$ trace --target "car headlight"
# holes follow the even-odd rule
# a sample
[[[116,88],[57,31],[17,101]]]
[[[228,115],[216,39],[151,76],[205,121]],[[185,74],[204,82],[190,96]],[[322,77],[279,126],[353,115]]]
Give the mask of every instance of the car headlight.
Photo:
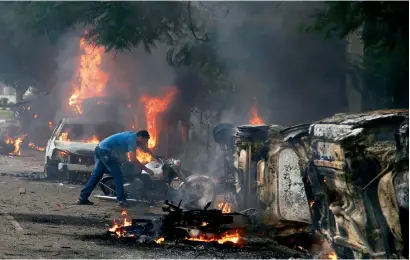
[[[61,150],[55,149],[57,150],[54,150],[52,157],[53,160],[58,160],[64,162],[68,162],[69,160],[69,153],[66,152]]]

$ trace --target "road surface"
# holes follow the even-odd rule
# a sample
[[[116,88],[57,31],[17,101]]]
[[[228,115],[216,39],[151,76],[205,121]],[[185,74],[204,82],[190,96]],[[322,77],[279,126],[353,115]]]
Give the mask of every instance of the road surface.
[[[252,251],[240,251],[234,250],[222,251],[211,248],[204,249],[170,246],[159,246],[155,247],[134,243],[128,244],[109,238],[104,235],[108,226],[112,224],[113,218],[119,217],[121,209],[117,207],[115,203],[92,199],[96,204],[92,206],[79,206],[74,203],[81,189],[81,185],[75,185],[67,183],[55,183],[32,177],[37,176],[41,177],[43,154],[30,152],[20,157],[0,156],[0,224],[3,231],[0,236],[0,258],[7,258],[196,258],[296,258],[295,251],[285,249],[273,244],[268,247]],[[160,209],[140,205],[129,210],[130,217],[144,215],[158,216]]]

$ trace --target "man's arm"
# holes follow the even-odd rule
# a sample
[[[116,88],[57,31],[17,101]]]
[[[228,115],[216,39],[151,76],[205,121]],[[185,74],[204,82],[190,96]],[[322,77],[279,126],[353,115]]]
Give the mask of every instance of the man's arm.
[[[136,152],[128,152],[128,158],[131,163],[135,165],[140,169],[145,171],[152,175],[154,173],[136,158]]]

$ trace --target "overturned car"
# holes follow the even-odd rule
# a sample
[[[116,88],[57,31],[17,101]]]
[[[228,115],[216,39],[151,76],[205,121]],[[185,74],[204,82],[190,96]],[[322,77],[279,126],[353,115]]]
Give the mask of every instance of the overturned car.
[[[234,145],[231,167],[226,167],[235,177],[235,195],[239,208],[248,208],[255,204],[260,213],[260,222],[271,228],[275,237],[284,237],[305,232],[322,234],[331,245],[338,258],[385,258],[408,257],[408,110],[385,110],[356,114],[337,114],[309,125],[300,125],[287,128],[275,125],[243,126],[239,127],[233,137]]]

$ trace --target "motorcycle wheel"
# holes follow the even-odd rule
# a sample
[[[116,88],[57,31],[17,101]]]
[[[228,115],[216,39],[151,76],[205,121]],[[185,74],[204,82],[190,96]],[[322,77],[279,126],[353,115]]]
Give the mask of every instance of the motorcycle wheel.
[[[116,196],[116,189],[114,179],[112,176],[108,176],[102,178],[99,184],[99,186],[101,190],[105,196]]]
[[[211,178],[207,176],[193,175],[187,178],[180,188],[182,195],[182,202],[185,208],[194,209],[203,209],[208,202],[213,202],[216,196],[215,191],[215,185]]]
[[[116,190],[115,181],[113,177],[111,176],[106,176],[100,181],[99,186],[105,196],[111,196],[116,197]],[[129,187],[130,188],[124,187],[124,191],[127,197],[128,197],[129,194],[132,198],[136,198],[141,197],[144,186],[144,185],[141,180],[137,179],[135,179]]]

